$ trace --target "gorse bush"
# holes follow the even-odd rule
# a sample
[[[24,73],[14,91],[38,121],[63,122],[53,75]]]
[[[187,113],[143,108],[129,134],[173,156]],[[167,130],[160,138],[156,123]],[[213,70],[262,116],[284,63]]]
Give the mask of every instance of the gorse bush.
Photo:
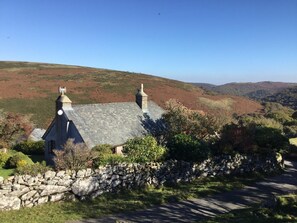
[[[121,163],[125,163],[130,162],[129,158],[125,157],[121,155],[115,154],[105,154],[104,156],[100,156],[95,159],[94,159],[93,163],[93,167],[96,168],[100,167],[98,166],[111,165],[115,165]]]
[[[40,155],[44,154],[44,141],[39,141],[35,142],[31,141],[27,141],[16,144],[12,149],[23,153],[29,155]]]
[[[168,143],[167,148],[168,146],[168,158],[176,160],[190,161],[197,162],[205,160],[208,157],[209,153],[209,149],[205,143],[189,135],[183,134],[178,134],[173,137]]]
[[[6,163],[6,166],[9,168],[15,168],[19,165],[33,164],[33,161],[26,155],[21,152],[18,152],[16,153],[10,157]]]
[[[44,162],[41,163],[37,162],[38,163],[28,164],[22,165],[17,167],[16,172],[16,174],[23,175],[28,175],[35,176],[39,174],[43,174],[47,171],[51,169],[50,167],[46,166],[46,163]]]
[[[7,162],[10,157],[10,155],[6,153],[2,152],[0,152],[0,168],[6,167],[5,166]]]
[[[101,144],[103,145],[98,145],[92,148],[96,155],[96,157],[93,161],[93,167],[96,168],[100,166],[109,164],[113,165],[119,163],[126,162],[127,160],[128,159],[122,156],[123,155],[113,154],[113,148],[111,145],[107,144]]]
[[[166,150],[164,147],[158,145],[156,140],[154,137],[150,136],[145,136],[147,137],[141,138],[138,137],[133,139],[128,140],[126,144],[124,145],[123,152],[131,162],[137,162],[142,163],[156,161],[160,161],[165,156]]]
[[[97,157],[95,152],[88,148],[87,147],[84,143],[74,143],[74,139],[68,139],[64,146],[63,145],[63,150],[54,150],[55,157],[54,158],[55,165],[56,169],[60,170],[61,169],[67,169],[76,170],[83,169],[89,167],[93,166],[92,165],[93,160]]]
[[[100,144],[102,145],[97,145],[91,149],[96,152],[100,155],[111,154],[113,153],[113,147],[111,145],[107,144]]]

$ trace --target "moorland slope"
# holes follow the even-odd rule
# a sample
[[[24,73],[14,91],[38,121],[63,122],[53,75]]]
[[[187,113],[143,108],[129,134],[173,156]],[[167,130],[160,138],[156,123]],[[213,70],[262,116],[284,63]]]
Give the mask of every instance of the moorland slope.
[[[191,109],[199,110],[217,115],[231,115],[235,113],[240,114],[255,112],[262,108],[260,104],[243,97],[226,95],[214,94],[207,92],[200,88],[187,83],[144,74],[86,67],[39,63],[23,62],[16,62],[0,61],[0,108],[6,111],[8,111],[31,115],[31,119],[38,127],[46,127],[50,122],[54,114],[55,107],[54,102],[58,95],[57,90],[59,86],[67,86],[67,94],[75,104],[88,103],[102,103],[115,102],[134,101],[134,95],[141,82],[144,84],[145,92],[149,95],[149,99],[164,107],[166,101],[172,98],[177,99]]]

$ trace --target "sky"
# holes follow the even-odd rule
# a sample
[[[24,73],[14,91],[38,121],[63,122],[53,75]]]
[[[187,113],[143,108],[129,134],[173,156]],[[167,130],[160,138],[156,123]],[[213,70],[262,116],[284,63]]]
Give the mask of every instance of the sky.
[[[43,62],[86,66],[144,73],[189,82],[198,82],[218,84],[230,82],[245,82],[270,81],[297,82],[297,0],[18,0],[0,0],[0,60],[17,61]]]

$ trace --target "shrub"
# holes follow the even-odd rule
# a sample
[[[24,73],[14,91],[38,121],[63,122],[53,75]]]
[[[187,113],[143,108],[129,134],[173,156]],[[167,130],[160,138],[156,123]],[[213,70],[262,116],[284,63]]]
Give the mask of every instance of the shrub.
[[[137,137],[133,139],[128,140],[126,144],[124,145],[123,152],[132,162],[138,162],[143,163],[147,162],[158,161],[162,159],[164,157],[166,150],[164,147],[158,145],[156,139],[151,136],[147,136],[143,138]]]
[[[18,163],[22,163],[26,162],[26,164],[33,164],[33,161],[26,155],[21,152],[18,152],[16,153],[9,158],[7,162],[7,167],[10,168],[16,168]]]
[[[242,154],[253,154],[255,153],[260,154],[267,155],[272,152],[283,152],[287,150],[289,145],[289,141],[283,134],[282,136],[281,130],[270,128],[264,126],[260,126],[254,123],[250,123],[245,126],[241,124],[238,125],[234,124],[227,125],[223,128],[220,141],[217,142],[218,153],[224,153],[224,149],[226,146],[230,149],[229,147],[232,146],[232,152],[238,152]]]
[[[167,112],[162,116],[165,122],[166,127],[165,136],[166,139],[169,140],[173,137],[178,134],[185,134],[190,135],[199,139],[210,139],[220,128],[222,119],[220,120],[214,116],[201,113],[190,109],[186,107],[179,102],[175,100],[169,100],[166,104],[166,108]]]
[[[31,141],[26,141],[17,144],[12,148],[15,150],[21,152],[28,155],[35,155],[40,154],[40,155],[44,154],[44,141],[39,141],[35,142]]]
[[[111,145],[107,144],[102,144],[100,145],[96,145],[96,146],[92,148],[92,150],[97,152],[97,153],[101,155],[107,154],[111,154],[114,152],[112,151],[113,147]]]
[[[10,157],[10,155],[6,153],[2,152],[0,152],[0,168],[3,168],[6,164],[6,163]]]
[[[63,150],[54,150],[55,157],[54,158],[55,165],[56,169],[66,169],[77,170],[89,167],[91,166],[93,161],[96,157],[96,156],[95,152],[91,150],[83,143],[79,143],[75,144],[73,139],[68,139],[64,146],[63,145]]]
[[[44,162],[41,163],[37,162],[37,163],[22,165],[17,167],[16,172],[17,174],[24,175],[28,175],[35,176],[39,174],[43,174],[47,171],[50,170],[50,167],[46,166],[46,163]]]
[[[17,160],[16,168],[20,168],[25,166],[28,165],[27,161],[23,159],[18,161]]]
[[[168,147],[169,157],[171,159],[187,161],[191,161],[198,162],[203,160],[207,158],[209,154],[209,149],[206,145],[206,144],[202,142],[191,136],[184,134],[178,134],[173,137],[168,143]]]
[[[113,165],[121,163],[126,163],[131,161],[128,158],[121,155],[115,154],[106,154],[103,156],[101,156],[97,158],[93,161],[93,166],[94,168],[98,168],[99,166],[103,166],[109,164],[109,165]]]
[[[101,144],[103,145],[98,145],[92,148],[92,149],[96,154],[97,157],[94,159],[93,163],[93,167],[96,168],[103,165],[110,164],[112,165],[117,163],[121,163],[127,161],[127,158],[126,158],[121,155],[115,154],[113,154],[113,148],[111,145],[107,144]]]
[[[257,128],[256,128],[254,136],[255,142],[259,147],[258,151],[256,152],[261,153],[268,154],[268,152],[286,152],[289,146],[289,140],[283,135],[282,135],[280,130],[271,128],[259,127]]]

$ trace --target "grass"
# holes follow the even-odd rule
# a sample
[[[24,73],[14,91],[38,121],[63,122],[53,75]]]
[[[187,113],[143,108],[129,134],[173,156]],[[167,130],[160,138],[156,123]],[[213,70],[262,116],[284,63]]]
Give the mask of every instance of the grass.
[[[242,187],[262,178],[258,175],[254,175],[252,176],[220,178],[199,179],[191,183],[185,183],[174,186],[165,186],[158,189],[154,188],[148,188],[143,190],[127,191],[119,193],[112,193],[104,194],[93,200],[65,202],[53,203],[49,203],[31,208],[23,208],[17,211],[10,211],[2,212],[0,216],[0,222],[12,223],[20,221],[28,223],[36,223],[40,222],[44,223],[51,222],[61,223],[70,220],[75,220],[100,217],[108,214],[112,214],[146,208],[153,205],[157,205],[168,202],[174,202],[185,199],[202,197],[207,195],[231,190]]]
[[[15,170],[16,169],[12,169],[0,168],[0,177],[1,175],[4,179],[8,177],[13,175]],[[42,163],[40,162],[44,161],[44,155],[28,155],[32,160],[34,163],[38,162]],[[14,150],[9,150],[9,152],[11,155],[17,152]]]
[[[1,177],[6,178],[12,175],[13,175],[15,169],[6,169],[0,168],[0,176],[3,176]]]
[[[276,205],[272,208],[266,208],[256,207],[245,209],[233,211],[229,213],[222,215],[210,220],[205,221],[204,223],[215,223],[219,222],[224,223],[234,223],[238,222],[243,223],[251,223],[249,222],[258,223],[282,223],[297,222],[297,195],[292,194],[290,195],[282,196],[278,196]]]

